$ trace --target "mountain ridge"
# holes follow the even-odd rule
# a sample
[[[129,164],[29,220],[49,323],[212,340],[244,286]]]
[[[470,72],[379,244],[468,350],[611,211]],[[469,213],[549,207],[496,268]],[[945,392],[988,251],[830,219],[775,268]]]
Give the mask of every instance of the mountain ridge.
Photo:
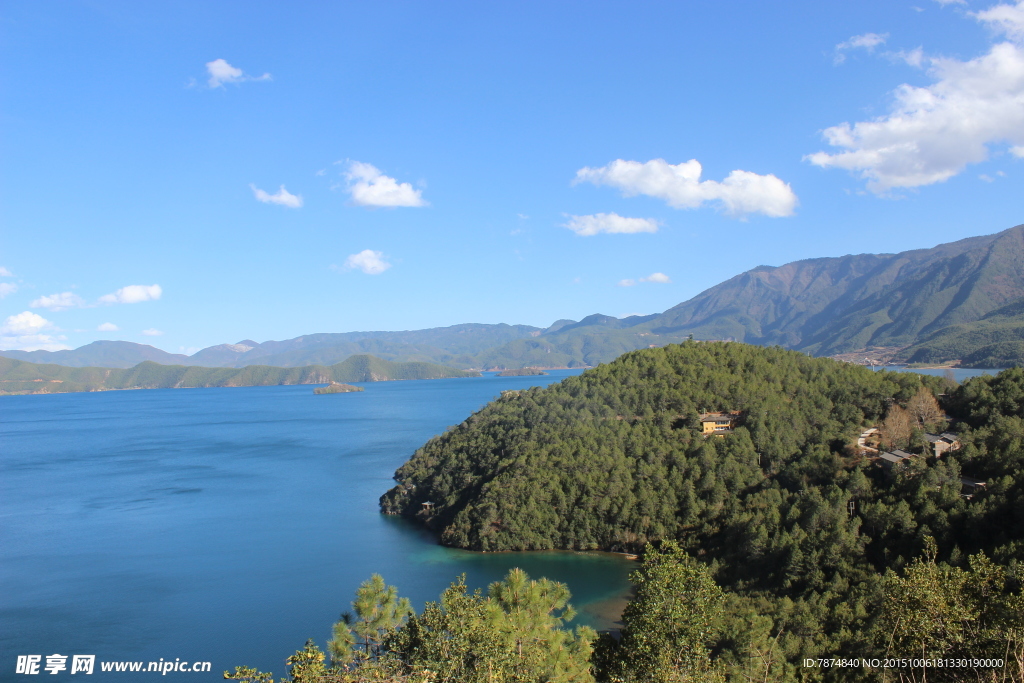
[[[285,367],[338,363],[353,355],[370,354],[395,362],[432,362],[465,369],[505,369],[541,365],[547,367],[583,367],[608,362],[627,351],[679,342],[690,336],[703,340],[733,340],[765,346],[778,345],[819,356],[835,356],[871,347],[912,348],[952,327],[976,325],[992,312],[1024,298],[1024,224],[1000,232],[897,253],[863,254],[805,259],[774,266],[761,265],[738,274],[661,313],[622,318],[596,313],[579,320],[561,319],[546,328],[522,325],[472,323],[419,330],[310,334],[287,340],[258,342],[248,339],[232,344],[219,344],[186,357],[127,342],[96,342],[72,351],[0,351],[0,355],[27,361],[128,368],[144,360],[174,364],[238,368],[257,363]],[[1003,329],[999,354],[973,358],[1000,358],[1007,363],[1024,362],[1024,325],[1018,333]],[[964,357],[977,353],[980,348],[960,346]],[[1022,342],[1017,356],[1005,345]]]

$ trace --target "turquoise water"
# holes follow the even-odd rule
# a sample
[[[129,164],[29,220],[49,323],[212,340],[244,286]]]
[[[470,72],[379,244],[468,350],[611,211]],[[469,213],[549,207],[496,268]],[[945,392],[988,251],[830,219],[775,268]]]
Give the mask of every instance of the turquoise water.
[[[431,535],[403,521],[378,514],[377,498],[392,485],[391,475],[425,440],[460,421],[504,390],[544,384],[579,371],[554,371],[548,376],[367,383],[361,393],[314,396],[310,386],[131,391],[0,398],[0,681],[79,680],[83,674],[24,676],[14,674],[17,655],[95,654],[98,661],[211,660],[212,673],[169,673],[161,680],[220,681],[222,671],[243,664],[284,673],[283,659],[311,637],[324,646],[331,624],[348,608],[355,588],[373,572],[380,573],[419,608],[464,572],[471,587],[485,587],[515,566],[569,584],[582,622],[604,629],[612,624],[601,613],[629,588],[626,576],[634,564],[617,555],[561,552],[479,554],[439,547]],[[84,680],[142,680],[159,675],[97,672]]]

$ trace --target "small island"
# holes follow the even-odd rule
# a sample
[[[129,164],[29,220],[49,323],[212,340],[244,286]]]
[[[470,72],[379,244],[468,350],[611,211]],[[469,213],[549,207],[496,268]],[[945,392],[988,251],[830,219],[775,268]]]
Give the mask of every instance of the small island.
[[[527,367],[528,368],[516,369],[507,369],[497,373],[496,376],[501,377],[524,376],[535,376],[546,375],[550,374],[537,368]]]
[[[327,386],[314,388],[313,393],[316,394],[332,394],[364,391],[364,388],[342,383],[332,382]]]

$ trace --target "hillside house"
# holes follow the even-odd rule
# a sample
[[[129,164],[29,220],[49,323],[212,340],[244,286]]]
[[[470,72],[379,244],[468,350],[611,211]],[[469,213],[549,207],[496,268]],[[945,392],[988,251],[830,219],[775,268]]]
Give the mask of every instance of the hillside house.
[[[945,432],[939,435],[929,434],[924,435],[926,439],[932,446],[935,457],[939,458],[945,453],[951,451],[958,450],[962,445],[957,434],[949,432]]]
[[[700,414],[699,419],[702,429],[702,435],[706,437],[712,435],[723,437],[727,434],[731,433],[736,426],[741,415],[741,411],[732,411],[728,412],[709,412]]]
[[[966,476],[961,476],[962,494],[969,499],[975,493],[982,489],[986,488],[987,484],[985,480],[981,480]]]
[[[890,452],[885,452],[880,455],[877,463],[886,469],[891,469],[896,465],[904,462],[915,456],[912,454],[899,449]]]

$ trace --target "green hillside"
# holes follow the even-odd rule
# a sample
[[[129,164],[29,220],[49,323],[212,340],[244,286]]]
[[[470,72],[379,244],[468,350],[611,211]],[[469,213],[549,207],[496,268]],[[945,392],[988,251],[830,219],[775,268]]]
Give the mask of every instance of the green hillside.
[[[654,333],[691,333],[699,339],[732,339],[766,345],[776,344],[824,356],[874,346],[906,346],[944,327],[978,320],[986,314],[1024,296],[1024,225],[1000,233],[964,239],[956,242],[894,254],[867,254],[803,260],[776,267],[762,266],[743,273],[701,293],[642,325]]]
[[[898,358],[909,363],[941,363],[960,360],[962,367],[993,368],[1014,366],[1024,364],[1024,298],[989,313],[977,321],[950,326],[939,330],[901,352]]]
[[[480,376],[478,372],[469,372],[430,363],[396,363],[369,356],[352,356],[343,362],[330,366],[314,365],[297,368],[286,368],[252,365],[241,368],[209,368],[194,366],[163,365],[147,361],[128,369],[97,368],[89,367],[76,368],[50,364],[37,364],[0,357],[0,394],[57,393],[128,389],[228,387],[310,384],[466,377]]]
[[[925,448],[919,428],[942,429],[920,407],[948,388],[938,377],[882,372],[780,349],[737,344],[688,342],[677,346],[637,351],[555,385],[503,396],[422,447],[395,474],[398,484],[381,498],[382,511],[418,520],[437,531],[446,545],[489,551],[517,549],[641,550],[647,542],[674,539],[712,571],[715,580],[727,593],[726,608],[711,650],[729,666],[743,671],[753,650],[764,652],[774,644],[779,669],[772,681],[798,677],[802,657],[883,655],[893,626],[886,627],[887,592],[900,588],[885,572],[904,572],[929,557],[966,570],[968,556],[983,552],[1012,576],[1024,558],[1024,435],[1024,370],[971,380],[950,396],[949,407],[966,448],[941,460],[921,456],[893,470],[884,470],[855,452],[856,436],[866,427],[907,414],[918,429],[908,429],[898,445],[919,453]],[[740,425],[725,438],[703,438],[697,420],[700,411],[743,410]],[[970,498],[961,495],[963,474],[990,482]],[[1007,585],[1019,591],[1018,578]]]

